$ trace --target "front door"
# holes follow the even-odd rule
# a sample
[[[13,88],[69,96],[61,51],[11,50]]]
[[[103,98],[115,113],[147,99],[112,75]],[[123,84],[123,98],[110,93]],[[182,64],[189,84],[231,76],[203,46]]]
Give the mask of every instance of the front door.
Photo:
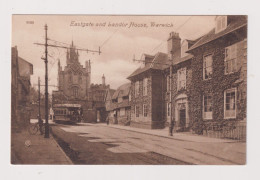
[[[183,128],[185,127],[186,123],[186,109],[182,109],[178,112],[180,112],[180,116],[179,114],[180,120],[180,127]]]

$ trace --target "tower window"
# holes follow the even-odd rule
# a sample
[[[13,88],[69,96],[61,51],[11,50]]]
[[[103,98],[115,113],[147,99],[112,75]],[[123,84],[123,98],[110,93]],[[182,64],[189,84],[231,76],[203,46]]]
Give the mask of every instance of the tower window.
[[[72,89],[73,95],[74,97],[78,97],[78,89],[79,88],[75,87]]]
[[[82,82],[82,75],[80,73],[78,79],[79,84],[83,83]]]

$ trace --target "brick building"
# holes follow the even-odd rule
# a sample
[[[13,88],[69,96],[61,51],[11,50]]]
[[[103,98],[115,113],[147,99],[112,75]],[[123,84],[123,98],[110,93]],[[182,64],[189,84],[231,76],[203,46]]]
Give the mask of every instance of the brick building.
[[[195,43],[187,52],[194,56],[191,63],[192,75],[192,86],[190,98],[191,104],[191,114],[196,128],[201,130],[197,133],[203,133],[206,127],[213,126],[217,124],[221,126],[233,123],[243,122],[246,118],[246,107],[247,71],[247,16],[217,16],[215,20],[216,24],[215,28]]]
[[[11,68],[12,68],[11,73],[12,73],[11,90],[11,100],[12,104],[11,109],[11,123],[12,131],[18,131],[22,128],[28,125],[30,121],[30,113],[31,107],[30,109],[31,104],[30,97],[30,87],[31,89],[30,77],[33,73],[33,65],[27,61],[22,58],[18,56],[18,51],[16,46],[12,47]]]
[[[164,85],[163,81],[164,77],[164,69],[168,67],[170,63],[168,56],[168,54],[164,53],[158,52],[155,56],[144,54],[144,67],[139,68],[132,73],[128,78],[131,82],[131,121],[130,126],[154,129],[159,128],[163,128],[165,124],[163,117],[164,109],[164,99],[163,95],[164,89]]]

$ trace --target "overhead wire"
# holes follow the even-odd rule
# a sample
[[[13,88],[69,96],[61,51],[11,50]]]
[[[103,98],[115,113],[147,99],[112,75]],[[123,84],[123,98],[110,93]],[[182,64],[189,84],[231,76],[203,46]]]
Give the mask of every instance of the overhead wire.
[[[183,27],[193,16],[190,16],[186,21],[177,28],[174,30],[177,31]],[[166,41],[164,40],[162,42],[151,51],[151,53],[155,51],[154,50],[159,48],[162,44],[166,43]]]

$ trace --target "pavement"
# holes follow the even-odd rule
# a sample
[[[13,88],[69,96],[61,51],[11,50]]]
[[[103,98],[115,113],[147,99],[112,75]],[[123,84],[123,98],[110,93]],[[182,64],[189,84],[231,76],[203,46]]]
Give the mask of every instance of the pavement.
[[[54,164],[73,164],[72,162],[65,153],[62,149],[57,143],[51,134],[50,133],[50,138],[44,138],[44,136],[39,134],[39,133],[35,135],[31,135],[25,130],[24,130],[19,133],[15,133],[11,134],[11,164],[27,164],[27,165],[31,164],[35,165]]]
[[[237,140],[223,139],[208,137],[200,135],[189,133],[191,132],[180,133],[182,132],[177,132],[173,133],[173,136],[169,136],[169,130],[168,128],[160,129],[144,129],[127,126],[126,126],[111,124],[108,125],[103,123],[92,124],[90,123],[77,123],[83,125],[85,125],[84,124],[96,126],[105,126],[107,127],[120,129],[130,131],[146,134],[167,138],[186,141],[192,142],[209,143],[227,143],[238,142]]]

